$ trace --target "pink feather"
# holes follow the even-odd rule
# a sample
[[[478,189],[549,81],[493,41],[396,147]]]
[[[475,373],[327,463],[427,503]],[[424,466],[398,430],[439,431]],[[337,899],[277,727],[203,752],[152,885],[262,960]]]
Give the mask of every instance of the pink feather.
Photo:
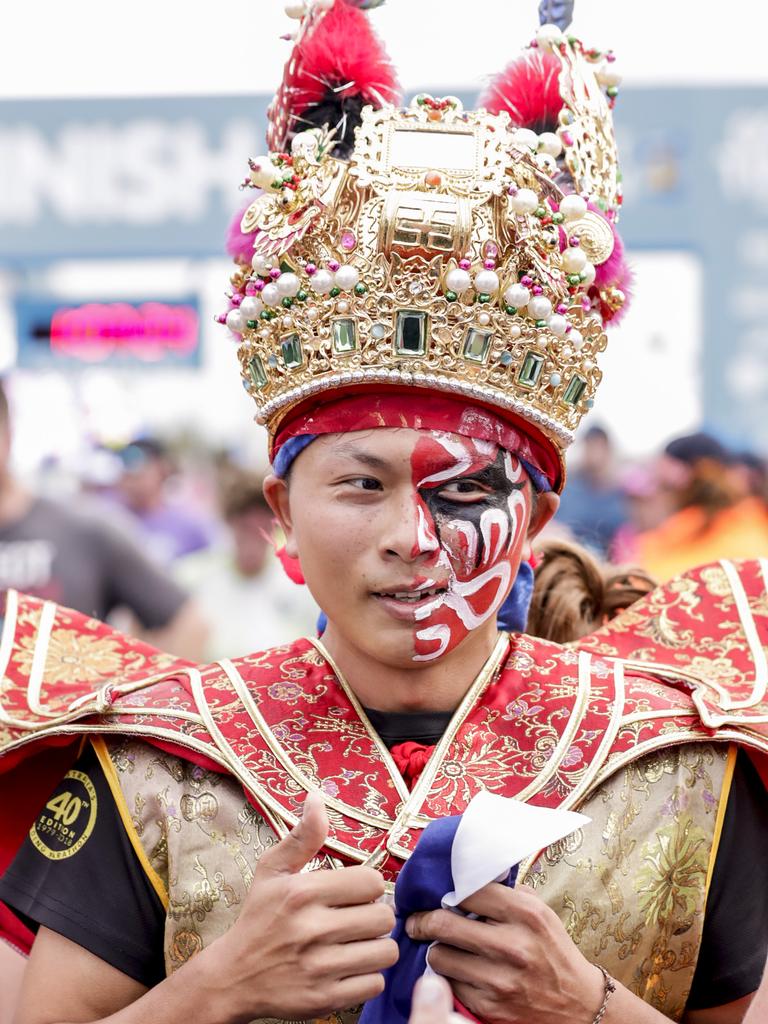
[[[227,230],[226,241],[226,251],[235,261],[250,264],[253,254],[254,233],[246,234],[242,232],[240,227],[243,216],[246,210],[262,191],[258,189],[249,190],[250,197],[248,203],[238,212],[234,215]]]
[[[560,63],[553,55],[536,48],[527,51],[511,63],[491,81],[488,87],[479,98],[478,105],[484,107],[491,113],[507,112],[516,126],[530,128],[538,133],[555,130],[558,115],[563,105],[559,87]]]
[[[595,266],[596,273],[594,283],[590,291],[590,295],[599,299],[600,309],[604,325],[609,322],[613,325],[618,324],[628,310],[631,303],[631,289],[633,281],[633,275],[625,254],[624,246],[620,236],[613,223],[593,204],[589,203],[589,208],[604,218],[611,228],[614,240],[614,246],[611,255],[601,264]],[[625,302],[618,310],[614,310],[599,298],[600,292],[611,287],[621,290],[625,296]]]

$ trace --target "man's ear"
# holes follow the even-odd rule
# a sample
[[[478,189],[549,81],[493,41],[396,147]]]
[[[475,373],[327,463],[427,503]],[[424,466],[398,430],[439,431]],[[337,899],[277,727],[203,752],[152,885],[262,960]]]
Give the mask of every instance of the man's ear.
[[[264,496],[275,516],[286,539],[285,546],[286,553],[293,558],[298,557],[290,509],[289,488],[287,482],[273,474],[268,474],[264,480],[263,485]]]
[[[526,561],[530,559],[532,552],[532,543],[535,538],[554,516],[559,506],[559,496],[553,492],[541,492],[534,496],[531,516],[524,545],[522,558]]]

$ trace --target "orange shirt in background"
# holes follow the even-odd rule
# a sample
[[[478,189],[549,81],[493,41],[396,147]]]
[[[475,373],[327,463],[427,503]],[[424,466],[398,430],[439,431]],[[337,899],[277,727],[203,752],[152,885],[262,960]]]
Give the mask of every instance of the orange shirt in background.
[[[725,558],[749,558],[768,557],[768,508],[759,498],[748,498],[716,514],[707,527],[704,512],[699,507],[689,507],[674,514],[653,530],[640,534],[637,538],[637,562],[661,584],[675,575],[703,564]]]

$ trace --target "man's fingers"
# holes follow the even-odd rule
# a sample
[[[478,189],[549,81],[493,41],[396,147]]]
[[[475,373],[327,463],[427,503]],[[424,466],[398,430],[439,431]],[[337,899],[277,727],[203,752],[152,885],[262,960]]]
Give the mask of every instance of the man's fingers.
[[[528,928],[535,927],[542,918],[550,913],[545,903],[532,892],[524,887],[512,888],[496,883],[490,883],[465,900],[461,905],[461,909],[492,922],[521,925]]]
[[[399,952],[397,943],[389,938],[379,938],[373,940],[361,941],[326,947],[320,954],[323,962],[318,966],[324,974],[333,974],[342,979],[386,970],[397,962]]]
[[[328,943],[352,942],[388,936],[394,927],[394,912],[390,906],[378,903],[374,903],[361,906],[354,906],[324,910],[322,918],[323,932]]]
[[[429,949],[427,956],[427,962],[434,971],[451,980],[479,986],[483,984],[490,963],[481,956],[441,944],[437,944]]]
[[[314,899],[330,907],[347,907],[361,904],[372,903],[380,898],[386,892],[382,876],[372,868],[361,866],[352,866],[330,871],[314,871],[307,880],[307,886],[311,891]]]
[[[332,994],[333,998],[332,1007],[350,1007],[355,1006],[374,998],[383,992],[385,984],[383,975],[380,971],[366,975],[347,978],[337,983],[333,988]]]
[[[293,874],[302,870],[317,854],[324,844],[328,834],[329,825],[324,803],[318,793],[309,793],[305,800],[301,819],[287,835],[263,854],[256,869],[255,875],[270,874]]]
[[[438,910],[415,914],[408,918],[406,925],[407,935],[417,941],[438,942],[479,955],[488,953],[495,945],[494,927],[483,922],[467,919],[446,910]]]
[[[453,1005],[452,993],[449,984],[442,978],[434,974],[422,976],[417,982],[414,989],[411,1014],[408,1024],[447,1024]]]

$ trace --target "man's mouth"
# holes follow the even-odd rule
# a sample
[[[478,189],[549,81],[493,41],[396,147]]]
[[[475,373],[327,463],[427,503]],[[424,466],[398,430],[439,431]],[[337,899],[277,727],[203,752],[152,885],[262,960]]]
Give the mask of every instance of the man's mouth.
[[[443,586],[433,586],[435,587],[403,590],[373,592],[373,597],[388,599],[406,603],[415,604],[426,600],[430,600],[447,592],[447,588]]]

